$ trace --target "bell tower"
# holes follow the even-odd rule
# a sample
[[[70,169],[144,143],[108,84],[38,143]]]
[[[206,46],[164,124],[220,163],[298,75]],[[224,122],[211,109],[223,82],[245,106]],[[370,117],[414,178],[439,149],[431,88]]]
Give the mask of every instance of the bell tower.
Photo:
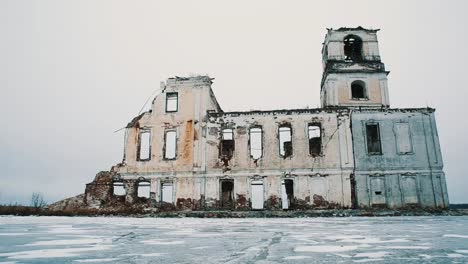
[[[361,27],[351,28],[328,29],[323,45],[322,52],[323,73],[321,84],[321,107],[371,107],[376,108],[389,107],[389,102],[387,82],[387,76],[389,72],[385,70],[385,65],[381,62],[377,38],[377,30],[365,29]]]

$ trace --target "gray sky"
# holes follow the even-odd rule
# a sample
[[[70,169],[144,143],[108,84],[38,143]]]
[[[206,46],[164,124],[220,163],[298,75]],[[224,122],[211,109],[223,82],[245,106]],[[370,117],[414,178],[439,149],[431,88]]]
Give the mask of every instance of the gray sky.
[[[354,27],[380,28],[379,39],[382,59],[389,73],[389,90],[392,107],[435,107],[451,202],[468,203],[467,178],[468,122],[457,118],[466,114],[468,92],[465,83],[468,43],[468,1],[326,1],[207,1],[63,1],[42,1],[0,0],[0,112],[2,123],[0,131],[0,203],[28,202],[32,192],[42,192],[49,202],[84,192],[85,183],[90,182],[98,171],[107,170],[122,159],[123,132],[113,133],[136,115],[149,95],[159,87],[159,82],[174,75],[207,74],[215,78],[213,89],[223,110],[238,110],[318,107],[321,72],[321,47],[327,28]]]

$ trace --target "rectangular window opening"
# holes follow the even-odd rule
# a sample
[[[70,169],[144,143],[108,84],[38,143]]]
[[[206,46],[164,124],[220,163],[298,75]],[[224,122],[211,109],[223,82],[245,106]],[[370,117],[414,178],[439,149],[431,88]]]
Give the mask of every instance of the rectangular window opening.
[[[223,129],[222,132],[222,137],[220,149],[220,153],[221,159],[227,161],[231,159],[233,155],[235,148],[234,137],[234,133],[233,129]]]
[[[221,183],[221,207],[225,209],[229,209],[233,208],[234,204],[234,181],[232,180],[222,180]]]
[[[150,160],[151,156],[151,134],[150,130],[140,130],[139,136],[138,155],[138,160],[141,161]]]
[[[255,180],[251,182],[251,191],[252,189],[251,201],[252,209],[257,210],[265,209],[264,208],[264,190],[263,181],[261,180]]]
[[[308,128],[309,148],[309,154],[314,157],[319,156],[321,153],[322,145],[321,130],[321,126],[320,124],[312,123],[314,124],[309,124]]]
[[[126,195],[126,193],[123,182],[114,182],[113,185],[113,195],[116,196],[122,196]]]
[[[262,139],[262,129],[260,128],[251,128],[250,131],[250,154],[251,158],[256,159],[258,159],[262,157],[263,144]]]
[[[161,186],[161,201],[164,203],[173,203],[173,184],[171,183],[162,183]]]
[[[380,133],[379,128],[379,124],[377,123],[373,123],[369,124],[366,124],[367,147],[369,155],[370,154],[382,154],[381,145]]]
[[[178,110],[178,93],[174,92],[170,93],[166,93],[166,112],[177,112]]]
[[[287,210],[285,209],[290,209],[294,198],[293,179],[286,179],[282,181],[281,191],[282,195],[282,209]]]
[[[280,155],[284,158],[286,158],[292,156],[293,149],[292,146],[292,136],[291,127],[287,126],[283,126],[279,128],[279,135],[280,151]]]
[[[137,196],[141,198],[150,198],[150,183],[148,182],[139,182],[137,188]]]
[[[176,131],[172,130],[168,130],[170,131],[166,131],[165,138],[164,157],[165,159],[169,159],[169,160],[177,158],[176,157],[176,151],[177,135]]]

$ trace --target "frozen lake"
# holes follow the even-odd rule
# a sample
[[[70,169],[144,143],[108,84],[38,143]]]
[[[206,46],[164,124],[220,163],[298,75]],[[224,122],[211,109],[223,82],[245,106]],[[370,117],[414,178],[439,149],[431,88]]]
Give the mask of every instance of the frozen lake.
[[[274,219],[196,219],[192,218],[162,219],[157,218],[71,217],[11,217],[0,217],[0,263],[255,263],[347,263],[351,262],[418,263],[424,262],[439,263],[468,263],[468,217],[434,217],[318,218]]]

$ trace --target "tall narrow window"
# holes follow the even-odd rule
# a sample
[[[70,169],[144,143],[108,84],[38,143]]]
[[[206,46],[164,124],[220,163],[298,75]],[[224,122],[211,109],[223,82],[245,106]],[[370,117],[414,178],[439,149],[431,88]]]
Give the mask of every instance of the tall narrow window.
[[[231,209],[234,205],[234,181],[232,180],[222,180],[220,181],[221,189],[221,198],[220,196],[221,203],[221,207],[225,209]]]
[[[284,159],[285,158],[292,156],[293,149],[292,146],[292,136],[291,127],[289,126],[280,126],[279,129],[280,157],[281,155]]]
[[[176,131],[172,130],[168,130],[170,131],[166,131],[165,137],[164,154],[165,159],[175,159],[176,157],[176,151],[177,135]]]
[[[362,40],[358,37],[354,35],[350,35],[344,38],[344,48],[345,60],[349,60],[353,61],[358,62],[362,61]]]
[[[396,123],[395,126],[395,131],[397,143],[397,149],[399,154],[408,154],[413,152],[413,148],[411,140],[410,132],[410,128],[408,123]]]
[[[262,151],[263,147],[262,142],[262,128],[251,128],[250,131],[250,154],[251,158],[255,159],[259,159],[262,155]]]
[[[321,132],[321,128],[320,124],[316,123],[311,123],[313,124],[309,124],[308,128],[309,148],[309,154],[314,157],[319,156],[321,152],[322,145]]]
[[[173,203],[173,183],[171,182],[161,183],[161,201],[164,203]]]
[[[172,93],[166,93],[166,112],[177,112],[178,110],[178,93],[174,92]]]
[[[139,137],[137,152],[137,156],[139,161],[145,161],[150,160],[151,156],[151,134],[150,130],[140,130]]]
[[[367,97],[365,87],[365,83],[362,81],[357,80],[357,81],[352,82],[351,87],[351,95],[352,99],[367,99]]]
[[[379,127],[379,123],[368,123],[367,125],[366,123],[366,128],[367,146],[368,154],[382,154],[381,143]]]
[[[251,182],[251,201],[252,209],[257,209],[257,210],[265,208],[264,207],[264,188],[263,181],[261,180],[255,180]]]
[[[232,158],[235,147],[234,140],[234,134],[233,129],[227,128],[229,129],[223,129],[222,132],[222,137],[220,149],[220,155],[223,160],[229,160]]]

